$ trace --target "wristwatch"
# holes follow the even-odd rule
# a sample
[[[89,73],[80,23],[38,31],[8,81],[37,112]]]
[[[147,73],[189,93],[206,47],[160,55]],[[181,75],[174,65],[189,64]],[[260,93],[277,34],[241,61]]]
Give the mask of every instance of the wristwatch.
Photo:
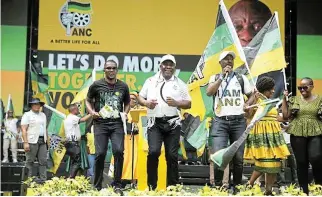
[[[222,74],[221,73],[219,78],[222,82],[224,79],[224,75]]]

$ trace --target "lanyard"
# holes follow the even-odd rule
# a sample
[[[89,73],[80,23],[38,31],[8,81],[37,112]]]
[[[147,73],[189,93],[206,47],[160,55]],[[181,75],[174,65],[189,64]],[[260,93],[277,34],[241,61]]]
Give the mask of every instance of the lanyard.
[[[225,92],[226,91],[231,80],[235,75],[235,72],[233,72],[233,74],[230,78],[225,87],[220,98],[220,99],[224,96]]]

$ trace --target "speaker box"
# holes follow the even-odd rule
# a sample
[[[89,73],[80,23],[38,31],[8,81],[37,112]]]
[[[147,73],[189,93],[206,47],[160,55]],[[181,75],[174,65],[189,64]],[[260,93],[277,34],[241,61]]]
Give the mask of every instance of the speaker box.
[[[22,183],[3,182],[1,182],[1,189],[2,193],[7,195],[11,194],[11,196],[26,196],[27,190],[27,185]]]
[[[25,166],[24,163],[2,163],[1,166],[1,182],[7,182],[20,183],[28,178],[28,170]]]

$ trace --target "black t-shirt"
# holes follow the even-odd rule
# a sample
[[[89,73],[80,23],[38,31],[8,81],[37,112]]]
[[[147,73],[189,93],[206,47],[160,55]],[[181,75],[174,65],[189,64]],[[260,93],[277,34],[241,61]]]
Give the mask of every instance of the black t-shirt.
[[[128,85],[120,80],[119,80],[114,84],[110,84],[104,79],[106,78],[103,78],[99,80],[94,82],[89,88],[89,90],[87,96],[90,100],[94,100],[94,108],[96,112],[99,112],[101,108],[103,108],[106,104],[113,107],[113,108],[117,108],[119,112],[123,112],[123,104],[125,105],[129,104],[130,100],[130,97]]]

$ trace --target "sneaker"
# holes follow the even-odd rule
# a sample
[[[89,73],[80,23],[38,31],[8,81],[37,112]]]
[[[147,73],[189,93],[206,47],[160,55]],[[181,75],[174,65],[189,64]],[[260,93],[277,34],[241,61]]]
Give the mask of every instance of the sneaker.
[[[8,159],[4,159],[3,161],[2,159],[2,163],[8,163],[9,162]]]
[[[13,163],[18,163],[17,159],[13,159]]]

